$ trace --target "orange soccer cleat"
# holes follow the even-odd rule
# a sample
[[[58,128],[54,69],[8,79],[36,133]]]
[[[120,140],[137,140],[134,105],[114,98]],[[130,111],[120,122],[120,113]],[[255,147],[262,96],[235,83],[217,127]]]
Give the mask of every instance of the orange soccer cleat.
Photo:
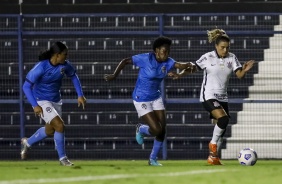
[[[221,163],[217,153],[217,144],[215,144],[209,143],[209,155],[207,160],[208,164],[213,165],[222,165],[222,163]]]
[[[208,155],[207,163],[210,165],[223,165],[220,161],[219,157],[214,157],[210,155],[209,157]]]

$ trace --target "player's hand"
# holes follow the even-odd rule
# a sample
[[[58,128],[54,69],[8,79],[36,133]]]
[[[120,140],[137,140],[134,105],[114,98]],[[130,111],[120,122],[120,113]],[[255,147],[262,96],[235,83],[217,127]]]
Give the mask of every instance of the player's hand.
[[[41,106],[36,106],[33,108],[35,116],[37,116],[42,117],[40,116],[44,117],[43,110]]]
[[[190,63],[187,63],[187,65],[186,69],[193,69],[194,65],[195,66],[192,62],[188,62]]]
[[[114,80],[116,77],[115,75],[111,74],[105,74],[104,77],[105,80],[108,81]]]
[[[79,108],[82,104],[82,108],[85,109],[86,102],[86,98],[83,96],[79,97],[78,98],[78,106]]]
[[[169,71],[168,76],[173,78],[173,80],[178,79],[181,77],[175,72],[170,72]]]
[[[246,62],[243,64],[243,70],[246,72],[250,70],[253,66],[255,62],[254,60],[250,60]]]

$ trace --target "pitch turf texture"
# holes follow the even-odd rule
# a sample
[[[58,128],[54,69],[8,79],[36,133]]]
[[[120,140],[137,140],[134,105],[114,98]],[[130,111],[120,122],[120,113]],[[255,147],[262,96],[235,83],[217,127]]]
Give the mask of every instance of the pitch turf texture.
[[[207,165],[205,160],[182,160],[184,161],[158,160],[164,165],[161,167],[156,167],[148,166],[146,160],[131,161],[129,160],[122,160],[90,161],[72,160],[76,165],[72,167],[59,166],[58,161],[47,161],[0,161],[0,184],[36,184],[40,183],[59,184],[65,183],[78,184],[195,184],[278,184],[282,182],[282,160],[259,160],[255,166],[241,166],[237,160],[223,160],[224,166],[211,166]]]

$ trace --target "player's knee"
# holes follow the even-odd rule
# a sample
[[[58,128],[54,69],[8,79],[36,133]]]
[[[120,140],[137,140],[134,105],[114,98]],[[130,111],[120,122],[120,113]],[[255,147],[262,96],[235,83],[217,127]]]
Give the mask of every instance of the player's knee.
[[[220,118],[219,117],[217,124],[218,127],[222,129],[226,129],[227,126],[229,122],[229,117],[228,116],[224,116]]]
[[[59,118],[55,118],[50,122],[52,123],[50,123],[53,128],[56,132],[60,132],[63,133],[65,128],[64,122]]]
[[[155,136],[159,136],[162,132],[163,131],[159,128],[155,128],[157,127],[153,128],[150,128],[150,131],[151,135]]]
[[[45,129],[45,132],[48,137],[53,137],[54,135],[55,130],[53,129]]]
[[[62,124],[57,125],[55,130],[58,132],[59,132],[63,133],[65,129],[65,127],[64,123],[60,123]]]

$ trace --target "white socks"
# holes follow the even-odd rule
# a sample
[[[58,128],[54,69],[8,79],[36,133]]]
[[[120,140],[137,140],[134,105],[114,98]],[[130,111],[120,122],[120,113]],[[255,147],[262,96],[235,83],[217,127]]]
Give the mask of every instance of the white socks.
[[[213,136],[211,142],[213,144],[217,144],[217,143],[225,129],[222,129],[220,128],[216,125],[215,125],[213,133]]]

